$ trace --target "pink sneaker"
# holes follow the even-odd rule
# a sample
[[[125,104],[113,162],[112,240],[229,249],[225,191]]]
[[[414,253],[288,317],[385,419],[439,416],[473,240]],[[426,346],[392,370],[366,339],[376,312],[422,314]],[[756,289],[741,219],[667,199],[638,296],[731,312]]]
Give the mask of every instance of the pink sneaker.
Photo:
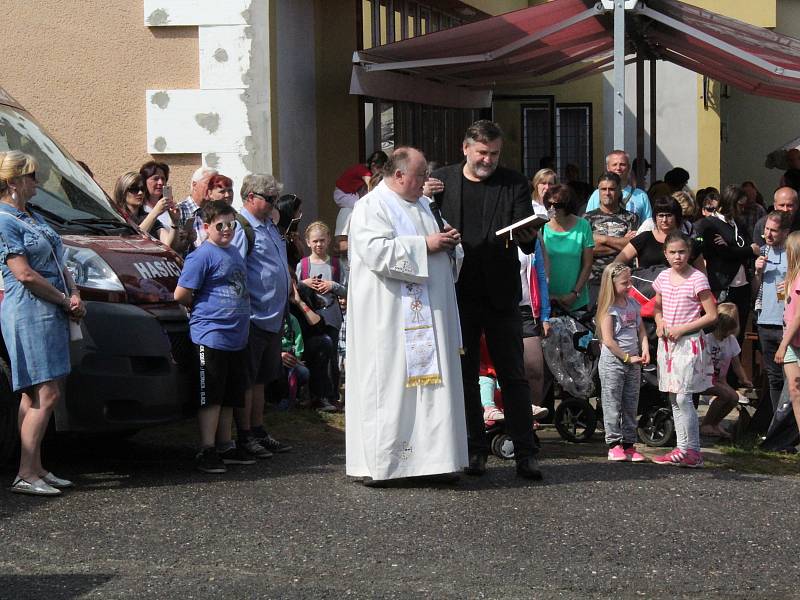
[[[496,407],[486,407],[484,410],[484,416],[483,414],[484,422],[489,425],[492,425],[498,421],[504,420],[504,414],[501,410]]]
[[[689,449],[685,451],[684,458],[679,462],[679,466],[690,468],[701,468],[704,464],[704,460],[701,453],[694,450]]]
[[[627,461],[628,459],[626,455],[624,450],[621,445],[617,445],[609,449],[608,454],[608,460],[617,462],[618,461]]]
[[[635,447],[631,447],[624,450],[626,456],[626,460],[633,462],[644,462],[647,460],[645,456],[638,452]]]
[[[685,452],[677,448],[666,454],[654,457],[652,460],[655,464],[664,465],[677,465],[681,463],[685,456]]]

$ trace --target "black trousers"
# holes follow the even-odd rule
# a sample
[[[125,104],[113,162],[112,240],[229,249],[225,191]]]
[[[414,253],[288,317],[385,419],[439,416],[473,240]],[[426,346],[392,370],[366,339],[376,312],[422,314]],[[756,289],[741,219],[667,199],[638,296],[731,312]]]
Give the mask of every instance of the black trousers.
[[[518,305],[501,310],[492,307],[488,299],[459,295],[458,301],[465,354],[461,360],[469,450],[470,454],[489,454],[489,448],[484,424],[479,385],[480,343],[481,332],[485,333],[487,346],[496,370],[503,399],[506,430],[513,440],[516,460],[534,455],[537,451],[534,440],[530,389],[524,373],[522,331],[522,321]]]

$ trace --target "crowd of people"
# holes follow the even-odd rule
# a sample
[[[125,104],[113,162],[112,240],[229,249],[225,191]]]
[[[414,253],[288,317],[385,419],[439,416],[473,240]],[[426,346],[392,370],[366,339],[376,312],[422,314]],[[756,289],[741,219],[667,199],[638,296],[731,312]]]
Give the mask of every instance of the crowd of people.
[[[736,388],[753,387],[739,357],[747,328],[756,330],[769,392],[766,404],[774,413],[787,394],[800,425],[800,278],[800,219],[798,209],[799,170],[786,171],[769,207],[753,182],[690,191],[688,172],[675,167],[646,191],[635,181],[627,152],[612,150],[595,187],[583,183],[572,165],[562,185],[554,168],[542,168],[529,179],[499,165],[504,135],[497,124],[479,120],[464,134],[464,162],[434,170],[419,149],[403,147],[348,168],[336,182],[333,198],[340,210],[334,229],[317,220],[299,232],[303,201],[268,174],[247,174],[240,188],[241,209],[233,209],[233,180],[211,168],[200,168],[192,175],[186,199],[175,201],[166,164],[152,160],[118,178],[112,198],[121,216],[186,259],[174,295],[189,311],[191,340],[196,345],[199,446],[195,466],[206,473],[224,473],[230,464],[247,465],[292,448],[269,434],[263,421],[267,397],[284,411],[299,405],[332,412],[347,409],[347,473],[373,485],[399,477],[485,474],[488,452],[486,424],[503,421],[514,443],[517,475],[540,480],[533,432],[549,410],[542,407],[545,369],[542,345],[554,316],[594,312],[600,354],[601,397],[609,461],[645,461],[634,445],[641,367],[657,362],[660,389],[670,395],[678,446],[653,462],[701,467],[700,436],[731,437],[721,423],[740,398]],[[41,439],[68,372],[69,320],[78,321],[86,311],[64,261],[60,238],[26,203],[36,191],[35,159],[18,152],[0,153],[0,268],[7,284],[0,319],[9,350],[14,389],[22,392],[20,415],[22,454],[13,492],[53,496],[72,484],[42,467]],[[642,303],[630,289],[647,287],[655,333],[647,332]],[[494,233],[534,215],[547,221],[541,228],[520,225],[511,236]],[[701,423],[696,413],[696,394],[714,397]],[[22,306],[31,319],[13,318]]]

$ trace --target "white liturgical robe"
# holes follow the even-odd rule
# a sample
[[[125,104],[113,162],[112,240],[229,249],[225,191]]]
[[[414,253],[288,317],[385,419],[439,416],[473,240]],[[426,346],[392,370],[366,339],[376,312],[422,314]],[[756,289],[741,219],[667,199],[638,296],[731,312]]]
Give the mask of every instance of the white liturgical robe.
[[[428,206],[429,200],[423,197],[417,202],[404,201],[383,182],[356,204],[352,216],[348,240],[350,267],[347,316],[346,441],[346,473],[351,476],[368,476],[376,480],[457,472],[468,464],[467,442],[460,360],[460,328],[454,284],[456,266],[447,252],[428,253],[425,236],[439,230]],[[427,284],[441,383],[407,386],[408,376],[403,305],[403,282]],[[387,202],[395,202],[408,217],[418,235],[400,235]],[[458,267],[464,251],[458,245],[455,255]]]

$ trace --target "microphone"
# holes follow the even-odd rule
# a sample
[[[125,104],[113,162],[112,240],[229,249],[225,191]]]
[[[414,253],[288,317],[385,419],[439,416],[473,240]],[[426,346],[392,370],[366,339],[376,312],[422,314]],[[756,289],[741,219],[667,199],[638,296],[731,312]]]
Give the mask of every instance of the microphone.
[[[440,232],[444,232],[444,221],[442,216],[441,211],[436,201],[432,199],[429,204],[430,209],[437,224],[439,228]]]
[[[434,218],[439,228],[440,232],[444,233],[444,221],[438,203],[432,199],[429,204],[429,207]],[[448,250],[448,255],[453,259],[455,259],[455,250],[453,249]]]

